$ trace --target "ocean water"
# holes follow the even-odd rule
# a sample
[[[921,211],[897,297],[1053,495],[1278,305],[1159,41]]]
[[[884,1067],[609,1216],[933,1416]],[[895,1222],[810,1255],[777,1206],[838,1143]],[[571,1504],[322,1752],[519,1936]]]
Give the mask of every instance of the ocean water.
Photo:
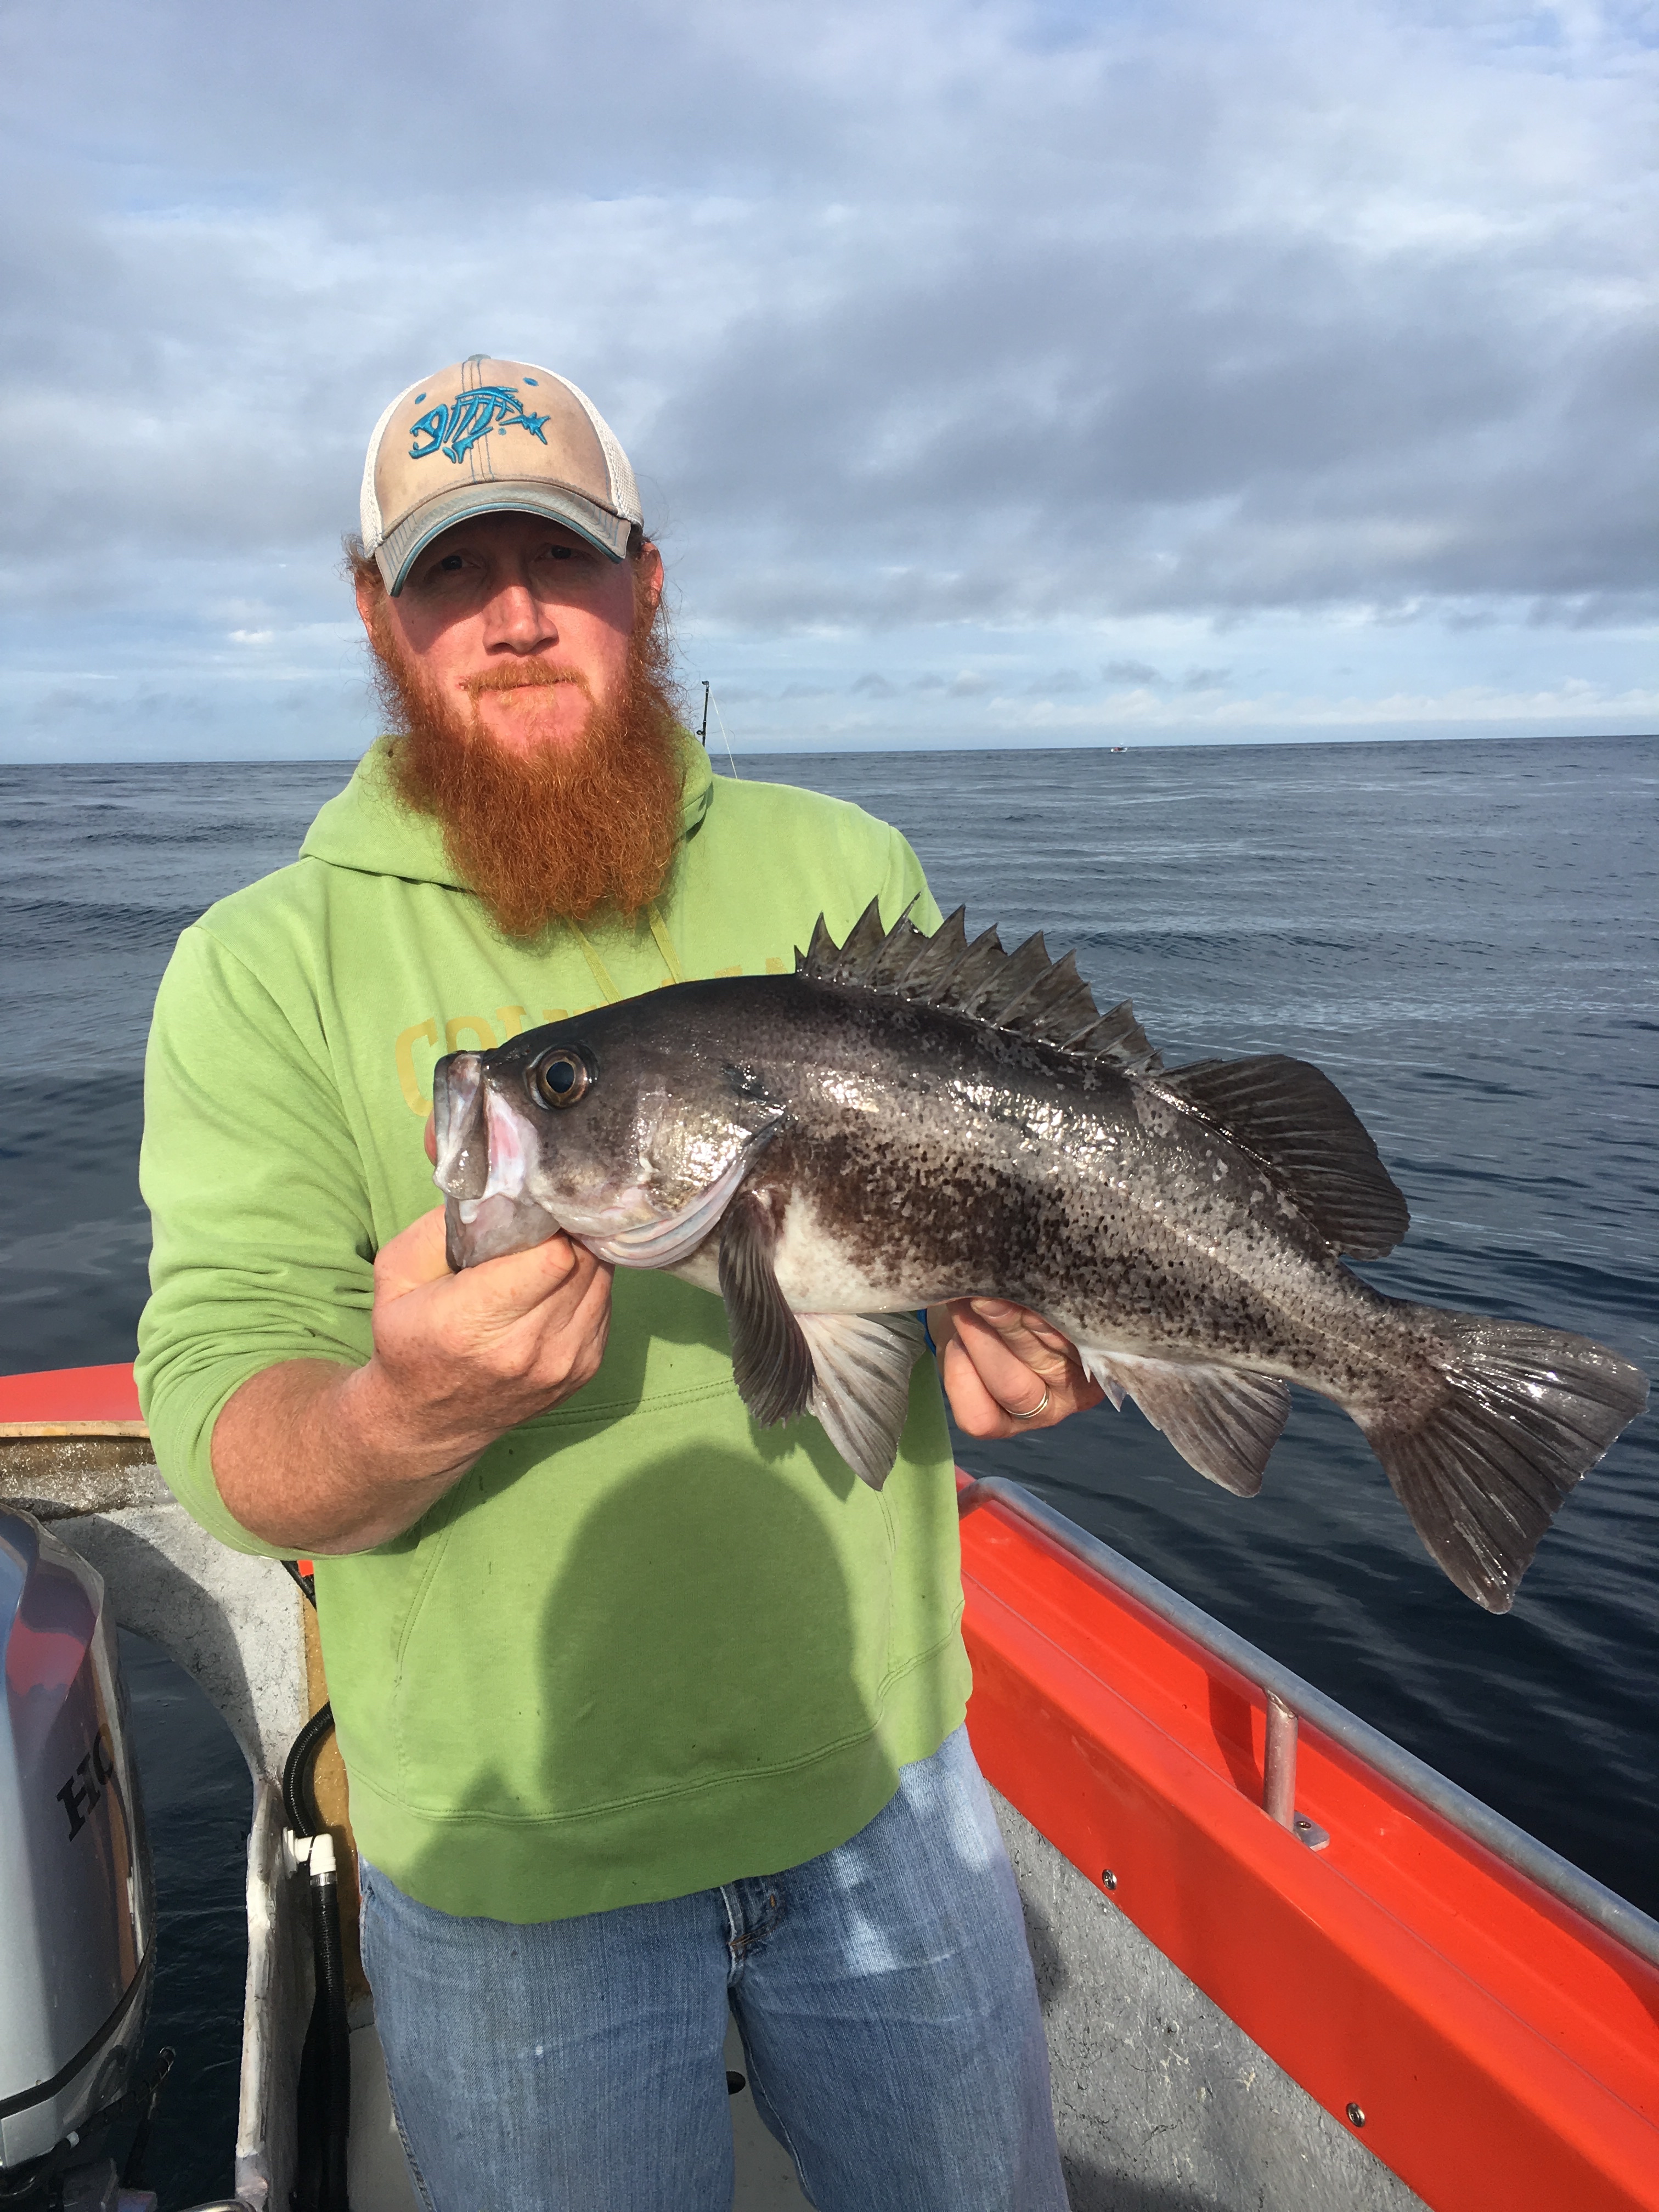
[[[1395,1255],[1362,1271],[1387,1292],[1576,1328],[1659,1366],[1659,1182],[1654,1145],[1659,1042],[1659,741],[1584,741],[744,758],[740,772],[828,789],[900,825],[920,853],[942,904],[1077,953],[1103,1006],[1127,994],[1167,1060],[1282,1049],[1321,1064],[1354,1102],[1412,1206],[1413,1230]],[[1643,1416],[1567,1504],[1508,1617],[1493,1620],[1463,1600],[1427,1559],[1358,1432],[1334,1407],[1301,1392],[1259,1499],[1238,1501],[1194,1474],[1130,1407],[1004,1444],[960,1443],[964,1464],[1018,1479],[1649,1911],[1658,1912],[1659,1413]],[[15,1050],[0,1079],[5,1267],[0,1271],[0,1365],[6,1372],[131,1357],[149,1237],[136,1183],[143,1042],[155,986],[177,932],[214,898],[291,857],[311,816],[348,773],[333,764],[1,769],[0,1004]],[[247,1793],[234,1747],[181,1677],[131,1643],[142,1760],[161,1869],[164,1966],[151,2038],[179,2046],[151,2169],[173,2203],[216,2192],[228,2180],[241,1972],[240,1883]]]

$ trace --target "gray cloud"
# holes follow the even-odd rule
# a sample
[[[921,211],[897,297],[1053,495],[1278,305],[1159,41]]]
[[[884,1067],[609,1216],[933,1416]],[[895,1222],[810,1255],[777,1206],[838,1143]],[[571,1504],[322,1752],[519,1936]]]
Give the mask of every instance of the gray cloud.
[[[630,447],[687,615],[728,637],[963,630],[936,655],[944,698],[1003,690],[975,665],[980,629],[1200,618],[1218,626],[1348,608],[1474,640],[1501,619],[1583,635],[1652,617],[1656,477],[1650,200],[1641,185],[1653,61],[1619,12],[1337,0],[1330,6],[1179,4],[1154,15],[991,0],[854,0],[811,14],[720,0],[695,10],[642,0],[598,9],[505,0],[464,33],[488,67],[454,67],[458,18],[430,0],[247,15],[179,0],[134,11],[95,0],[72,13],[13,9],[0,18],[9,220],[0,229],[9,515],[0,579],[27,633],[6,665],[84,665],[88,579],[95,579],[99,666],[168,653],[223,688],[222,654],[299,651],[311,675],[355,668],[336,568],[368,428],[386,395],[422,368],[479,347],[550,359],[591,390]],[[831,688],[878,702],[927,678],[876,665],[864,645]],[[1109,685],[1220,684],[1224,669],[1164,678],[1139,641],[1103,666]],[[1011,688],[1058,698],[1079,685],[1062,643]]]

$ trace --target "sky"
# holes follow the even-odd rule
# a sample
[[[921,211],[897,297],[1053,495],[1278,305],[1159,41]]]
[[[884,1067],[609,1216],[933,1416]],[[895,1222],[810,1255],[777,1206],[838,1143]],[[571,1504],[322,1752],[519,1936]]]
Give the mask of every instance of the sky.
[[[1574,734],[1659,731],[1655,6],[1175,0],[1158,7],[1036,0],[495,2],[488,10],[372,0],[247,11],[181,0],[52,9],[0,0],[0,380],[7,510],[0,607],[0,758],[39,761],[351,757],[374,734],[364,653],[340,567],[370,428],[394,392],[471,351],[541,362],[585,388],[629,450],[667,565],[683,678],[738,750]]]

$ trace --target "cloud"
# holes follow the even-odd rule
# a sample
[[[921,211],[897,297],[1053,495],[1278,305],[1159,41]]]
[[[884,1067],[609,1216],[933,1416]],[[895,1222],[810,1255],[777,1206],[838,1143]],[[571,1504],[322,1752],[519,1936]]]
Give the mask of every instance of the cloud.
[[[836,641],[846,658],[796,693],[857,693],[872,708],[927,680],[914,641],[930,634],[945,698],[1071,697],[1097,665],[1108,686],[1223,684],[1200,647],[1177,679],[1159,625],[1206,625],[1307,658],[1317,623],[1395,624],[1473,655],[1443,686],[1519,696],[1502,661],[1516,630],[1591,641],[1652,623],[1656,464],[1651,50],[1622,9],[1352,0],[1079,9],[1045,0],[842,0],[805,15],[746,0],[627,0],[599,11],[504,0],[467,33],[489,66],[453,70],[454,10],[421,0],[340,10],[300,0],[277,18],[161,0],[141,14],[97,0],[69,14],[13,9],[0,18],[9,220],[0,229],[10,507],[0,580],[26,630],[0,666],[46,681],[87,656],[83,605],[95,577],[103,665],[201,690],[217,653],[360,687],[338,565],[368,428],[393,389],[463,350],[497,348],[551,362],[590,389],[628,445],[672,564],[683,631],[762,691],[753,655]],[[1334,696],[1310,662],[1304,695]]]

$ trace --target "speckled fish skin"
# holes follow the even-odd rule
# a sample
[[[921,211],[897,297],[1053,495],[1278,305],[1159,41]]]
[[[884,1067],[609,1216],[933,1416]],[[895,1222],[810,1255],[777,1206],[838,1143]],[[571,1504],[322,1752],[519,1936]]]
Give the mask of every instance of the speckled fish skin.
[[[791,1305],[800,1310],[911,1310],[966,1296],[1007,1297],[1044,1314],[1076,1342],[1158,1358],[1176,1351],[1282,1375],[1347,1402],[1389,1371],[1410,1332],[1389,1322],[1397,1309],[1348,1271],[1252,1159],[1150,1077],[1085,1064],[939,1009],[892,1008],[855,989],[782,976],[695,983],[520,1036],[487,1056],[489,1083],[538,1125],[541,1149],[526,1184],[547,1222],[602,1236],[604,1199],[619,1187],[650,1188],[666,1212],[706,1186],[781,1108],[744,1186],[772,1194],[782,1220],[774,1267]],[[605,1073],[578,1109],[556,1115],[534,1099],[526,1073],[551,1046],[574,1043],[589,1050]],[[714,1286],[715,1237],[673,1271]]]
[[[1562,1498],[1645,1400],[1645,1379],[1616,1354],[1564,1333],[1442,1312],[1382,1297],[1344,1265],[1340,1251],[1384,1251],[1406,1228],[1405,1208],[1351,1110],[1316,1069],[1271,1059],[1164,1072],[1152,1052],[1091,1054],[864,982],[805,974],[692,982],[524,1034],[488,1054],[456,1054],[440,1070],[440,1182],[449,1195],[452,1262],[464,1266],[565,1230],[619,1263],[665,1267],[726,1297],[739,1388],[761,1420],[813,1408],[865,1479],[879,1483],[897,1440],[842,1443],[826,1317],[888,1316],[973,1295],[1010,1297],[1062,1328],[1118,1403],[1129,1394],[1201,1473],[1249,1495],[1289,1409],[1286,1380],[1341,1404],[1366,1431],[1430,1549],[1466,1593],[1501,1611]],[[1239,1134],[1218,1120],[1212,1093],[1252,1070],[1311,1113],[1316,1139],[1286,1152],[1279,1107]],[[1334,1202],[1313,1199],[1325,1126],[1345,1158]],[[571,1076],[578,1097],[550,1105],[544,1077],[550,1064]]]

